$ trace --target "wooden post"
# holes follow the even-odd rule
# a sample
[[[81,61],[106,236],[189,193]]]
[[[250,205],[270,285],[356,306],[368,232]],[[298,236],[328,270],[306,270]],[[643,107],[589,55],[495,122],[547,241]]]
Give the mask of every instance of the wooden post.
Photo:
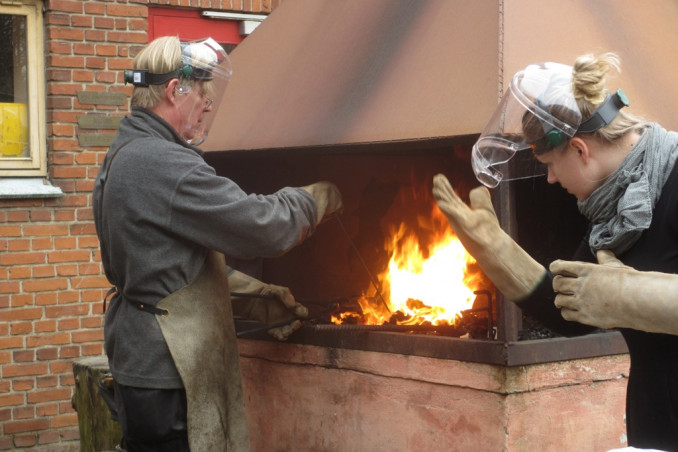
[[[106,356],[100,356],[83,359],[73,363],[73,369],[76,386],[76,390],[72,401],[74,408],[78,414],[80,437],[80,450],[84,452],[97,451],[111,451],[119,444],[122,438],[121,426],[111,418],[111,413],[105,401],[99,393],[99,381],[110,373]]]

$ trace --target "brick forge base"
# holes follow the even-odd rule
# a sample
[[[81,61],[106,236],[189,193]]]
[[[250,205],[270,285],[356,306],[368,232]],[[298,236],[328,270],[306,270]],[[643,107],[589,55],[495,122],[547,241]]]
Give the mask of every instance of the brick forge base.
[[[509,367],[403,355],[251,340],[239,340],[246,403],[253,451],[509,451],[603,451],[626,446],[624,415],[625,394],[629,364],[628,355],[619,355],[516,367]]]

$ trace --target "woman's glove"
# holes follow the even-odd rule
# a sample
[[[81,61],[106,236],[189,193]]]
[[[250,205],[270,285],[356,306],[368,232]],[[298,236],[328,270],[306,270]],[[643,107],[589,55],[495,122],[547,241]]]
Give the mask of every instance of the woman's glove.
[[[302,325],[299,319],[308,317],[308,309],[296,301],[287,287],[264,283],[241,272],[233,271],[228,276],[229,287],[232,292],[269,296],[274,296],[276,299],[254,297],[250,298],[240,297],[233,297],[232,303],[234,315],[257,321],[265,325],[277,324],[289,320],[290,324],[268,330],[270,335],[281,341],[285,340]]]
[[[546,275],[546,269],[537,262],[508,235],[501,228],[493,208],[489,191],[483,186],[476,187],[470,193],[471,210],[457,195],[444,175],[438,173],[433,180],[433,195],[439,207],[446,215],[455,233],[465,248],[475,259],[485,274],[505,297],[511,301],[518,302],[530,295]]]
[[[598,264],[582,262],[557,260],[550,265],[550,269],[554,274],[553,287],[557,294],[554,302],[565,319],[606,329],[618,327],[658,333],[678,334],[678,275],[656,272],[639,271],[624,265],[610,250],[599,250],[597,254]]]
[[[301,188],[307,191],[315,199],[317,208],[317,215],[316,224],[320,224],[328,218],[328,216],[336,212],[340,212],[343,207],[342,198],[341,194],[338,189],[333,183],[326,181],[321,181]]]

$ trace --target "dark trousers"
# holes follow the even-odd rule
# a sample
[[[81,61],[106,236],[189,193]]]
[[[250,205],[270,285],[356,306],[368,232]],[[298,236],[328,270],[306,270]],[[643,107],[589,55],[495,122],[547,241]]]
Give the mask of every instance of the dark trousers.
[[[155,451],[162,452],[189,451],[187,429],[187,408],[186,395],[184,389],[158,389],[140,388],[125,386],[115,383],[115,404],[118,420],[123,430],[124,446],[128,452],[148,452]]]

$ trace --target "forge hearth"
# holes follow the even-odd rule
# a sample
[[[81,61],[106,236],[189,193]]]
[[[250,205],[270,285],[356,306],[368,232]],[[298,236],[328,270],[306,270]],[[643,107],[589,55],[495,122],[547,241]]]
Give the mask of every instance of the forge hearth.
[[[373,277],[382,273],[388,264],[389,256],[385,248],[393,225],[404,224],[415,232],[430,218],[434,202],[430,193],[433,174],[445,173],[463,198],[478,184],[470,169],[470,149],[477,136],[463,136],[446,139],[342,147],[287,149],[283,152],[261,151],[210,153],[206,155],[218,173],[231,178],[249,192],[268,193],[285,186],[303,186],[319,180],[330,180],[337,184],[343,195],[344,205],[340,223],[331,219],[319,226],[312,238],[280,258],[242,262],[229,259],[229,264],[265,281],[289,287],[298,299],[329,303],[335,299],[358,298],[374,286]],[[440,339],[451,342],[444,346],[444,358],[513,365],[537,360],[548,361],[625,352],[623,341],[616,333],[589,336],[573,345],[567,339],[554,343],[546,341],[540,345],[529,339],[555,337],[538,323],[524,321],[519,309],[496,292],[490,281],[485,279],[476,290],[491,295],[478,297],[474,308],[487,311],[474,313],[488,325],[484,334],[441,335]],[[554,259],[568,254],[578,243],[585,225],[576,211],[574,200],[542,178],[511,182],[492,191],[493,201],[501,225],[537,260],[547,266]],[[387,341],[376,328],[365,331],[326,327],[318,328],[310,321],[291,341],[306,344],[441,357],[439,342],[414,331],[392,332]],[[309,304],[312,315],[321,309]],[[423,243],[427,234],[421,233]]]

